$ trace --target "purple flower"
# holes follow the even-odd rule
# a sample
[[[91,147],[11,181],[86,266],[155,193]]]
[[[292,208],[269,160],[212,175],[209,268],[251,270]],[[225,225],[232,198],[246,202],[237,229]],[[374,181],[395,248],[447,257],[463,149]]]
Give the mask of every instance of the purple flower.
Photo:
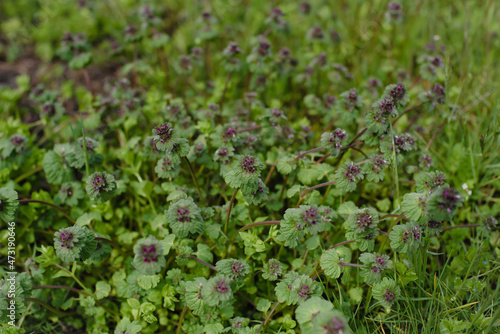
[[[240,165],[243,171],[248,174],[253,174],[257,169],[257,165],[254,157],[249,155],[245,155],[240,161]]]
[[[324,34],[321,28],[316,26],[316,27],[311,28],[308,33],[309,37],[313,39],[322,39],[324,38]]]
[[[229,43],[226,48],[223,52],[223,54],[229,57],[233,57],[238,54],[242,52],[237,43],[233,42],[229,42]]]
[[[309,14],[311,10],[311,6],[309,2],[305,1],[304,1],[300,3],[299,8],[300,12],[307,15],[308,14]]]
[[[498,224],[497,220],[492,216],[491,215],[487,217],[484,222],[484,225],[487,230],[491,230],[497,226]]]

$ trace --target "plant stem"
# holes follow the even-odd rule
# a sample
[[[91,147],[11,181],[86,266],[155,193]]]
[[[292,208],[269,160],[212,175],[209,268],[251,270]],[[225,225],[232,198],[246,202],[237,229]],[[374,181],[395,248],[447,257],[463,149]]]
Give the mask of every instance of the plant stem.
[[[269,182],[271,178],[272,173],[273,173],[276,168],[276,165],[278,161],[276,158],[276,161],[274,163],[271,167],[264,182],[265,186],[266,184],[266,187]]]
[[[28,177],[34,174],[43,169],[43,166],[38,166],[21,175],[14,180],[15,183],[18,183]]]
[[[288,180],[289,175],[287,174],[285,177],[284,182],[283,182],[281,190],[279,200],[278,200],[280,203],[283,197],[284,191],[286,187]]]
[[[85,160],[85,164],[87,176],[90,176],[89,160],[85,134],[85,130],[84,126],[82,113],[80,111],[80,117],[82,128],[83,146]]]
[[[277,225],[281,224],[280,223],[280,221],[264,221],[262,222],[257,222],[246,225],[238,230],[229,241],[229,243],[232,243],[235,239],[238,234],[250,228],[257,226]]]
[[[339,117],[338,114],[325,128],[322,133],[327,132],[334,124]],[[314,143],[315,144],[317,144],[318,141],[320,141],[321,137],[320,135],[319,137],[317,137]]]
[[[50,305],[46,303],[41,300],[35,298],[25,297],[24,299],[27,301],[36,303],[44,307],[55,314],[59,316],[60,316],[64,317],[70,315],[66,312],[62,312],[56,309]]]
[[[219,122],[223,123],[222,122],[222,115],[225,96],[227,90],[228,84],[230,80],[231,76],[231,72],[229,72],[226,78],[226,79],[220,102],[219,105],[220,110],[219,115]]]
[[[300,198],[302,198],[309,192],[315,189],[326,186],[335,184],[337,182],[335,181],[330,181],[328,182],[322,183],[309,188],[301,193],[300,196]]]
[[[364,143],[362,142],[357,142],[359,143],[350,144],[346,146],[341,148],[340,151],[343,152],[349,149],[352,148],[360,152],[367,158],[368,158],[366,154],[360,150],[355,148],[355,146],[361,145]],[[315,162],[314,165],[316,165],[324,161],[324,160],[332,155],[331,153],[328,153],[326,154]],[[342,154],[343,155],[345,153],[342,153]]]
[[[389,122],[390,126],[392,143],[393,149],[393,153],[394,165],[393,165],[395,181],[396,185],[396,192],[395,205],[395,209],[399,209],[399,186],[398,175],[397,164],[395,148],[394,135],[393,129],[392,126],[392,122]]]
[[[422,106],[424,104],[423,102],[414,106],[410,107],[402,112],[392,123],[394,124],[405,114],[409,112]]]
[[[281,303],[277,302],[276,303],[272,309],[271,310],[269,314],[266,318],[264,322],[265,323],[262,323],[257,332],[257,334],[261,331],[263,327],[267,324],[271,317],[274,312],[279,304]]]
[[[187,156],[184,157],[184,158],[187,163],[188,164],[191,175],[194,182],[197,190],[199,194],[200,198],[203,202],[205,202],[205,198],[203,196],[200,188],[198,184],[196,176],[195,176],[193,168]]]
[[[294,160],[294,162],[296,162],[301,158],[311,153],[319,151],[325,148],[321,146],[321,147],[314,148],[304,152],[298,155]]]
[[[379,233],[386,236],[390,236],[388,235],[390,234],[382,230],[379,230]]]
[[[50,285],[48,286],[33,286],[32,289],[61,289],[70,290],[78,293],[87,297],[90,295],[81,290],[77,289],[73,287],[56,285]]]
[[[354,242],[357,240],[355,239],[350,239],[352,240],[347,240],[336,244],[328,248],[327,250],[329,250],[337,247],[340,246],[350,243]]]
[[[214,266],[205,262],[198,258],[192,255],[189,255],[190,258],[209,268],[214,270],[217,271],[217,268]]]
[[[94,240],[107,242],[108,243],[118,248],[119,246],[118,244],[109,239],[101,237],[95,237]]]
[[[86,287],[74,274],[74,273],[70,271],[58,264],[54,264],[54,266],[55,266],[61,270],[65,271],[67,273],[82,287],[85,293],[87,293],[87,295],[92,297],[95,299],[96,299],[91,290]]]
[[[232,207],[237,193],[239,189],[240,188],[236,188],[233,194],[229,203],[229,206],[227,210],[227,215],[225,224],[224,233],[227,235],[228,226],[231,212]]]
[[[367,131],[367,129],[366,127],[358,133],[354,139],[350,141],[348,145],[345,147],[351,147],[351,145]],[[342,148],[341,153],[337,159],[337,165],[339,164],[342,159],[343,155],[347,152],[347,149],[343,149]]]
[[[236,131],[239,133],[255,130],[262,128],[262,125],[256,125],[254,126],[249,127]]]
[[[459,228],[466,228],[479,227],[482,225],[480,224],[465,224],[463,225],[459,225],[447,227],[442,230],[443,232],[449,230]]]
[[[342,266],[357,267],[359,268],[364,266],[360,264],[346,263],[340,263],[339,264],[342,268]]]
[[[404,219],[408,220],[410,219],[404,216],[404,215],[402,216],[403,215],[393,214],[387,214],[385,215],[381,217],[380,216],[380,220],[390,217],[401,217],[401,215],[403,220]]]
[[[27,200],[19,200],[19,204],[35,203],[44,204],[52,207],[60,212],[69,220],[74,224],[76,223],[75,220],[60,207],[48,202],[37,200],[29,199],[25,199]]]
[[[82,71],[86,84],[87,88],[91,94],[92,95],[92,99],[93,101],[95,100],[95,96],[94,92],[92,88],[90,77],[88,72],[86,68],[83,68]]]
[[[176,332],[176,334],[179,334],[181,330],[183,319],[187,311],[188,307],[189,306],[185,305],[181,313],[177,327]]]

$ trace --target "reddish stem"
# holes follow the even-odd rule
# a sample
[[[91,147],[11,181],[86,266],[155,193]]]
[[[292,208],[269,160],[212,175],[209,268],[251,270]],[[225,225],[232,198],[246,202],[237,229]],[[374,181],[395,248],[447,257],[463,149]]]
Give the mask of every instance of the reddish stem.
[[[331,181],[323,183],[322,183],[309,188],[300,194],[300,198],[302,198],[309,192],[315,189],[330,185],[332,185],[336,183],[336,181]]]
[[[192,255],[189,255],[190,258],[209,268],[213,270],[217,271],[217,268],[214,266],[203,261],[196,257]]]
[[[250,228],[257,226],[280,225],[280,221],[276,220],[277,221],[269,221],[257,222],[246,225],[238,230],[233,236],[230,240],[229,243],[232,243],[236,237],[239,233],[244,231]]]
[[[482,225],[480,224],[465,224],[463,225],[459,225],[447,227],[442,230],[443,232],[449,230],[459,228],[466,228],[479,227]]]
[[[319,151],[325,148],[321,146],[321,147],[314,148],[304,152],[300,154],[295,158],[294,162],[296,162],[301,158],[311,153]]]

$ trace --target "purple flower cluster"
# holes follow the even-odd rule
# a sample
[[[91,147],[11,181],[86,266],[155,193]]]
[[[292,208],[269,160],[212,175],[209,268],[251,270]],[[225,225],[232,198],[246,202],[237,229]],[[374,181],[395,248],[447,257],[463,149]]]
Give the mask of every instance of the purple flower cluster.
[[[395,293],[390,291],[391,290],[387,288],[385,293],[384,296],[385,300],[391,303],[395,298]]]
[[[67,249],[71,249],[74,247],[73,238],[74,238],[73,233],[69,231],[64,231],[66,232],[61,232],[60,235],[59,240],[61,244],[61,247],[63,247]]]
[[[174,131],[170,123],[168,123],[159,126],[153,130],[154,135],[156,135],[160,137],[161,144],[168,141],[173,137]]]
[[[363,230],[366,228],[371,226],[372,224],[372,215],[366,214],[362,214],[357,216],[357,223],[359,227]]]
[[[321,222],[321,217],[318,212],[314,207],[309,207],[308,209],[304,210],[302,217],[304,222],[309,225],[312,226],[313,226]]]
[[[440,204],[440,208],[442,209],[446,209],[447,213],[451,213],[456,206],[461,202],[462,198],[462,197],[458,192],[456,189],[450,188],[452,189],[446,189],[442,191],[442,194]]]
[[[156,247],[154,246],[156,245],[147,245],[143,246],[141,251],[142,251],[143,262],[156,262],[158,256]]]
[[[106,180],[102,175],[98,174],[93,178],[92,183],[92,185],[94,189],[96,192],[100,192],[102,188],[104,188],[106,185]]]
[[[403,84],[398,84],[398,85],[390,90],[390,95],[395,104],[399,103],[401,100],[405,98],[406,93],[406,89]]]
[[[253,174],[257,169],[256,165],[255,164],[255,158],[251,156],[247,155],[241,159],[240,165],[245,173],[249,174]]]
[[[176,212],[177,212],[177,220],[182,223],[189,222],[191,221],[190,213],[188,208],[184,207],[179,207]]]
[[[421,237],[421,232],[418,225],[415,225],[415,226],[407,231],[406,230],[403,234],[402,242],[406,244],[407,243],[411,241],[419,241]]]
[[[381,155],[375,155],[372,159],[372,165],[371,170],[377,174],[379,174],[381,170],[383,170],[388,163],[388,161],[384,159],[385,158]]]
[[[347,133],[345,130],[338,128],[336,130],[329,134],[330,138],[329,137],[329,142],[333,144],[335,148],[342,148],[342,142],[346,139],[347,135]]]
[[[394,135],[395,152],[397,154],[401,152],[401,150],[408,151],[412,151],[410,150],[414,149],[415,144],[415,140],[412,138],[410,134],[404,134],[400,135]],[[391,147],[391,151],[393,149],[392,145]]]
[[[361,172],[361,171],[358,165],[353,163],[350,164],[350,165],[346,167],[346,171],[345,171],[344,175],[349,182],[354,182],[356,181],[358,176]]]

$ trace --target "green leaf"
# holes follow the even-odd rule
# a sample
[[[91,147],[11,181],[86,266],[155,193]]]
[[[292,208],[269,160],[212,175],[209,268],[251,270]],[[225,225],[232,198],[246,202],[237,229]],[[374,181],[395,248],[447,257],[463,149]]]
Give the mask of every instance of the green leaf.
[[[303,184],[308,185],[312,185],[322,178],[324,175],[320,169],[316,168],[301,168],[298,173],[297,176],[298,180]]]
[[[321,257],[320,261],[320,265],[323,270],[325,274],[331,278],[335,279],[339,278],[342,272],[347,272],[348,267],[343,267],[339,264],[342,258],[344,263],[350,263],[352,254],[351,250],[344,246],[340,246],[335,248],[325,251]]]
[[[408,193],[403,196],[403,201],[401,204],[401,208],[405,216],[416,222],[425,222],[427,219],[426,210],[425,212],[426,204],[426,198],[425,194],[421,193]]]
[[[161,295],[163,296],[164,300],[163,307],[164,307],[172,311],[176,310],[175,309],[175,303],[179,302],[179,301],[175,296],[176,293],[174,287],[168,284],[167,284],[162,288]]]
[[[139,300],[138,300],[134,298],[130,298],[132,299],[127,299],[127,302],[130,307],[135,310],[139,310],[140,308],[140,304]]]
[[[298,306],[295,312],[295,317],[301,328],[303,333],[312,333],[312,319],[318,315],[323,312],[327,312],[334,309],[332,303],[320,297],[315,296],[302,303]]]
[[[145,290],[149,290],[156,287],[160,281],[161,277],[160,275],[142,275],[142,274],[137,277],[137,284],[142,288]]]
[[[272,303],[268,299],[262,298],[257,302],[257,307],[256,307],[258,311],[266,313],[265,312],[271,307]]]
[[[107,297],[109,294],[111,290],[111,285],[104,281],[100,281],[96,283],[96,292],[95,294],[97,299],[101,299]]]
[[[300,191],[302,187],[301,185],[295,185],[288,189],[286,193],[287,197],[287,198],[291,198],[297,194],[300,194]]]
[[[279,155],[278,160],[276,167],[276,168],[280,174],[286,175],[290,174],[296,167],[296,162],[295,164],[294,158],[284,155]]]
[[[245,253],[248,257],[249,256],[257,252],[264,252],[266,249],[264,242],[256,235],[250,232],[241,232],[240,231],[239,236],[243,239],[245,247]]]
[[[400,278],[403,283],[405,287],[409,282],[414,281],[418,279],[417,275],[413,269],[408,269],[406,265],[405,264],[401,262],[397,262],[396,265],[397,272],[398,274],[398,278]]]
[[[35,261],[41,265],[43,267],[47,267],[57,262],[57,257],[55,253],[54,248],[51,246],[47,247],[43,245],[38,249],[42,254],[42,255],[35,257]]]
[[[348,294],[351,301],[355,304],[360,304],[362,300],[362,296],[363,290],[362,288],[358,286],[359,287],[351,288],[352,289],[348,290]]]
[[[343,203],[338,207],[337,212],[341,215],[349,215],[359,209],[358,208],[352,201],[350,201],[348,202]]]
[[[223,332],[224,330],[224,326],[220,323],[210,323],[212,324],[208,324],[203,327],[203,333],[210,334],[218,334]]]
[[[195,253],[194,254],[201,260],[208,263],[212,263],[213,261],[213,255],[210,251],[210,247],[208,245],[200,243],[200,244],[197,245],[197,252]]]
[[[82,226],[87,225],[89,225],[92,220],[102,221],[102,217],[100,213],[94,212],[90,213],[85,213],[79,217],[76,221],[76,225]]]
[[[321,236],[317,235],[310,238],[305,241],[305,245],[309,250],[313,250],[320,246],[320,237]]]
[[[387,198],[382,199],[384,200],[380,200],[376,202],[376,205],[378,209],[382,212],[387,212],[389,211],[391,206],[391,201]]]
[[[76,70],[82,69],[86,67],[91,63],[92,59],[92,55],[90,52],[86,52],[72,58],[68,65],[71,69]]]
[[[160,242],[163,248],[163,254],[164,256],[168,255],[169,252],[171,248],[174,244],[175,236],[176,238],[175,234],[169,234],[162,240]]]

